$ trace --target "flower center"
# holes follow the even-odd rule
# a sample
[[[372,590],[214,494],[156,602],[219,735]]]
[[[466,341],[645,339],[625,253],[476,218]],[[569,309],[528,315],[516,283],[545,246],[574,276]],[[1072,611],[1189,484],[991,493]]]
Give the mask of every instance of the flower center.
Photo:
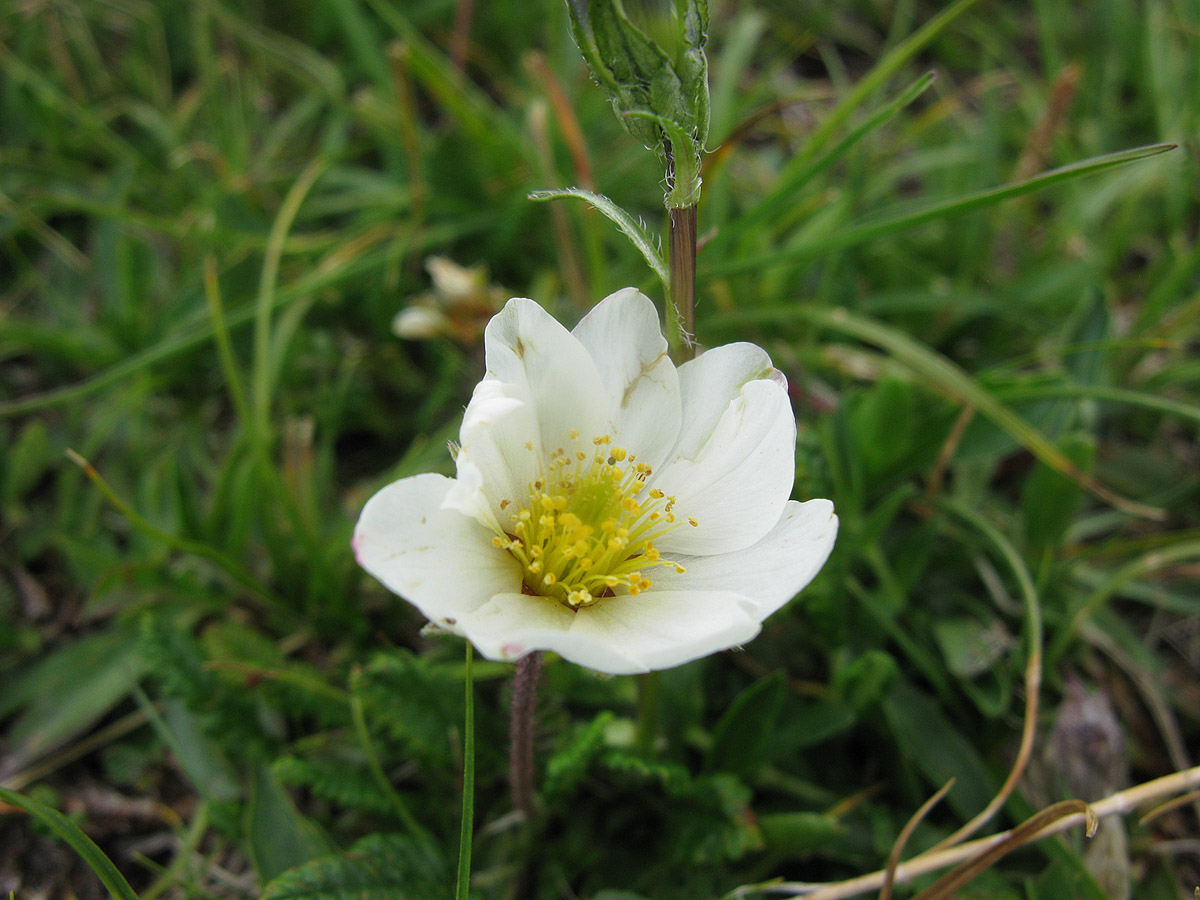
[[[680,525],[673,510],[676,499],[646,485],[653,470],[621,447],[613,446],[610,435],[595,436],[591,452],[579,448],[579,432],[573,428],[569,435],[575,447],[570,451],[562,447],[552,453],[546,471],[530,485],[527,504],[506,500],[500,504],[503,511],[515,506],[504,534],[494,538],[495,545],[509,551],[524,567],[524,587],[529,593],[550,597],[574,609],[592,605],[622,586],[635,595],[653,586],[645,571],[663,565],[682,573],[684,567],[660,555],[653,542]]]

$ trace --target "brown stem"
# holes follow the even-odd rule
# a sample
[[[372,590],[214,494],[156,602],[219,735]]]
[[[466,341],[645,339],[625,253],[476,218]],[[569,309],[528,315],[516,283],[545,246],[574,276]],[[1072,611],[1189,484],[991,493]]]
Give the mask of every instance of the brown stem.
[[[542,655],[540,651],[535,651],[519,659],[515,666],[512,684],[510,730],[510,783],[514,806],[529,821],[534,815],[534,778],[533,739],[536,714],[537,689],[540,678]]]
[[[682,334],[682,354],[689,359],[695,357],[695,283],[697,227],[697,207],[693,205],[685,208],[670,208],[669,213],[669,265],[671,301],[674,305],[679,317]]]

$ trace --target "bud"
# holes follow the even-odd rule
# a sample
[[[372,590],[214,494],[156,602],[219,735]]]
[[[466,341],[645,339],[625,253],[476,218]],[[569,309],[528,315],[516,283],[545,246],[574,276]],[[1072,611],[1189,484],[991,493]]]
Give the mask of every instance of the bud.
[[[699,191],[699,176],[693,176],[709,128],[709,97],[706,59],[703,48],[707,39],[708,13],[707,0],[568,0],[568,7],[577,44],[597,81],[607,90],[624,128],[638,140],[664,154],[669,141],[677,174],[688,173],[688,184],[674,183],[672,194],[681,206],[694,203]]]

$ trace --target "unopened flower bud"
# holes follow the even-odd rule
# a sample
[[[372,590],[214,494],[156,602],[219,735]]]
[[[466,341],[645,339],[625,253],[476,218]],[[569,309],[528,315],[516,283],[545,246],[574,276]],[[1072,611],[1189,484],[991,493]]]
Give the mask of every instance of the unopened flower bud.
[[[576,41],[595,78],[608,92],[624,128],[647,146],[665,154],[667,142],[676,161],[675,173],[686,172],[689,184],[675,186],[673,206],[694,203],[699,191],[698,177],[692,175],[708,134],[710,105],[705,53],[708,19],[707,0],[567,0]]]

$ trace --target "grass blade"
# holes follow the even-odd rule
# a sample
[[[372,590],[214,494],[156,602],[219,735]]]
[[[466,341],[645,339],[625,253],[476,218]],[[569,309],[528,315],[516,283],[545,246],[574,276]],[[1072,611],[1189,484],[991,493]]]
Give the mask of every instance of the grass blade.
[[[456,900],[468,900],[469,896],[474,814],[475,768],[475,744],[473,664],[473,646],[466,640],[464,675],[465,689],[465,703],[463,745],[463,760],[464,758],[462,809],[459,852],[456,882]]]
[[[848,227],[831,235],[794,246],[785,251],[730,260],[706,267],[705,273],[710,276],[788,265],[798,265],[819,254],[862,244],[879,237],[909,229],[928,222],[959,215],[1049,187],[1080,177],[1161,154],[1176,148],[1176,144],[1160,143],[1112,153],[1069,164],[1013,183],[938,202],[913,210],[898,213]]]
[[[116,900],[138,900],[138,896],[124,878],[115,865],[83,831],[60,812],[33,799],[16,792],[0,787],[0,800],[24,811],[32,816],[70,846],[89,866]]]
[[[720,246],[731,238],[744,232],[751,226],[784,213],[795,200],[795,195],[815,177],[835,164],[858,142],[890,120],[924,93],[934,82],[936,73],[928,72],[893,100],[876,110],[857,126],[822,157],[801,167],[788,167],[773,186],[770,194],[736,220],[721,229],[709,246]]]
[[[840,129],[867,98],[954,21],[976,4],[979,0],[958,0],[893,49],[865,76],[855,85],[814,130],[800,153],[789,162],[782,173],[780,181],[793,179],[796,173],[803,171],[835,132]]]
[[[271,229],[261,274],[258,297],[255,308],[254,353],[252,390],[254,421],[252,431],[262,453],[269,439],[273,363],[270,352],[270,316],[275,303],[276,283],[284,242],[304,200],[315,183],[328,166],[327,161],[319,157],[311,161],[288,192]]]
[[[1048,466],[1074,480],[1104,502],[1131,515],[1154,520],[1164,520],[1164,511],[1119,496],[1076,467],[1072,461],[1035,427],[995,397],[955,363],[905,334],[876,321],[855,314],[843,308],[830,309],[796,306],[781,310],[752,311],[728,317],[727,321],[778,322],[782,319],[798,317],[871,343],[885,350],[896,360],[955,401],[972,406],[1000,427]]]

